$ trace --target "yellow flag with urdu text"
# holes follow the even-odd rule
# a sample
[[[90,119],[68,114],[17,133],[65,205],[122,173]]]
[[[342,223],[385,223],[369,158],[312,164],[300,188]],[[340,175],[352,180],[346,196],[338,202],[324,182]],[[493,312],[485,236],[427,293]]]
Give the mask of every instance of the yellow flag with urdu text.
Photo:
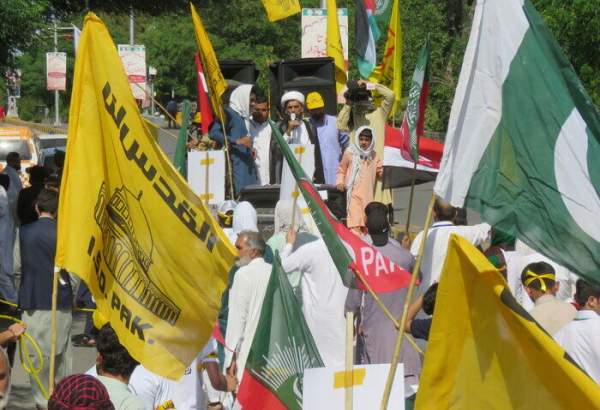
[[[301,8],[298,0],[261,0],[264,6],[267,13],[268,20],[272,22],[284,19],[300,12]]]
[[[213,111],[222,123],[224,119],[224,114],[221,99],[222,95],[227,89],[227,84],[221,72],[217,58],[211,42],[200,17],[192,3],[190,3],[193,24],[198,48],[208,89],[208,92]]]
[[[85,19],[76,59],[69,118],[67,153],[60,192],[56,265],[76,274],[87,283],[96,301],[96,325],[109,321],[122,342],[133,357],[154,373],[177,380],[208,340],[217,316],[221,294],[226,286],[228,271],[234,262],[235,251],[207,209],[175,169],[155,141],[140,115],[115,45],[102,21],[90,12]]]
[[[391,89],[395,95],[395,101],[389,116],[394,116],[400,108],[402,88],[402,32],[401,17],[399,7],[399,0],[394,0],[387,35],[384,51],[381,64],[375,67],[368,81],[370,81],[382,84]]]
[[[326,48],[327,56],[334,59],[334,63],[336,86],[336,94],[342,93],[347,81],[346,69],[342,45],[339,26],[339,22],[337,10],[336,0],[327,0],[327,31]]]
[[[416,403],[418,409],[600,409],[600,387],[571,361],[565,352],[533,319],[513,297],[506,282],[497,269],[474,247],[467,240],[452,234],[438,289],[432,326]]]

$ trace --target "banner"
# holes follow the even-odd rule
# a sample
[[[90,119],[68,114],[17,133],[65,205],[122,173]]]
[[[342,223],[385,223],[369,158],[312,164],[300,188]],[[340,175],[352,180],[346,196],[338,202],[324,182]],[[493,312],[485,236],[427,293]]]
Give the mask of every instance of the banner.
[[[395,128],[386,124],[385,127],[385,133],[383,163],[384,171],[382,181],[383,189],[401,187],[411,185],[414,166],[414,162],[409,147],[409,134],[399,128]],[[434,181],[439,170],[440,164],[442,157],[444,145],[438,141],[424,137],[419,138],[419,156],[416,169],[416,183],[420,183]]]
[[[225,184],[222,182],[225,181],[225,152],[222,150],[208,150],[206,151],[191,151],[188,153],[187,170],[188,182],[191,188],[199,198],[211,205],[220,205],[225,199]]]
[[[274,22],[291,16],[300,12],[300,5],[298,0],[261,0],[264,6],[267,13],[268,21]]]
[[[221,72],[219,64],[215,53],[207,33],[199,16],[194,5],[190,3],[192,18],[195,34],[204,74],[207,81],[211,103],[213,111],[222,122],[224,121],[224,114],[221,102],[221,98],[223,94],[227,89],[227,84]]]
[[[221,294],[227,283],[227,273],[234,261],[235,250],[207,209],[178,173],[155,141],[140,114],[113,42],[103,22],[94,13],[87,13],[77,55],[70,108],[67,153],[60,193],[56,265],[76,274],[85,281],[96,301],[95,324],[100,325],[108,321],[132,356],[152,372],[177,381],[208,340],[218,312]]]
[[[382,61],[373,71],[370,81],[376,82],[385,85],[393,91],[396,97],[394,104],[389,116],[394,116],[400,108],[402,88],[402,32],[401,19],[399,5],[399,0],[394,0],[387,35]]]
[[[124,45],[120,44],[118,48],[119,55],[128,78],[134,98],[138,100],[144,100],[146,97],[145,91],[146,85],[146,62],[145,45]]]
[[[67,54],[64,52],[46,52],[47,78],[47,89],[51,91],[57,90],[62,91],[66,91],[66,68]]]
[[[301,31],[302,31],[301,44],[301,58],[327,57],[326,35],[327,37],[327,10],[316,8],[302,8]],[[348,9],[344,8],[337,9],[340,34],[344,58],[346,66],[348,65]]]
[[[208,134],[210,127],[214,121],[213,113],[208,95],[208,88],[199,54],[195,52],[195,62],[197,73],[197,102],[198,106],[197,111],[201,116],[201,133],[203,136]]]
[[[334,68],[336,84],[336,91],[338,95],[343,92],[347,81],[347,66],[344,58],[337,10],[336,0],[327,0],[327,35],[326,42],[327,56],[333,58],[334,62]]]
[[[504,278],[482,253],[465,239],[457,235],[451,235],[444,267],[440,279],[426,357],[417,396],[416,409],[429,409],[595,409],[600,408],[600,387],[576,365],[565,352],[514,299]]]

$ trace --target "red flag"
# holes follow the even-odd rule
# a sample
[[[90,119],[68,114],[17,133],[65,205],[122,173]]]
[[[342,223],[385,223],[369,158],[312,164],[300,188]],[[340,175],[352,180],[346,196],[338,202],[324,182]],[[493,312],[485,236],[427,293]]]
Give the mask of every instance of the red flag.
[[[208,134],[209,129],[214,120],[213,112],[210,105],[210,101],[208,95],[208,90],[205,79],[202,64],[197,53],[195,55],[195,60],[197,71],[198,104],[199,110],[201,114],[201,131],[202,135]]]

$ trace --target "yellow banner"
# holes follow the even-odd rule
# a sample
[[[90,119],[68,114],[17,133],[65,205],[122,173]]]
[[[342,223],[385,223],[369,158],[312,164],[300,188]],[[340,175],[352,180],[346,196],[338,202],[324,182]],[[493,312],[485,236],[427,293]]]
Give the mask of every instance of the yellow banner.
[[[437,295],[433,322],[416,404],[416,409],[557,409],[600,408],[600,387],[570,360],[563,349],[547,334],[515,300],[501,274],[479,251],[463,238],[452,234]]]
[[[339,22],[337,10],[336,0],[327,0],[327,33],[326,46],[327,56],[333,58],[334,62],[336,86],[336,94],[342,92],[347,81],[346,69],[342,45],[339,26]]]
[[[227,84],[221,72],[217,58],[207,33],[205,30],[201,19],[192,3],[190,3],[193,24],[197,43],[205,77],[209,91],[209,96],[213,110],[222,123],[224,119],[224,114],[221,101],[221,97],[227,89]]]
[[[132,356],[153,372],[174,379],[179,378],[209,338],[219,307],[221,294],[227,283],[227,273],[234,261],[235,251],[209,212],[176,171],[155,141],[139,112],[115,46],[103,22],[91,12],[85,19],[77,55],[70,108],[67,153],[60,195],[56,265],[75,273],[87,283],[97,303],[97,324],[109,321]]]
[[[268,20],[272,22],[287,18],[288,17],[298,13],[301,11],[300,5],[298,0],[261,0],[264,6],[267,13]]]
[[[391,89],[395,95],[395,101],[392,109],[389,115],[394,116],[400,108],[402,88],[402,30],[399,6],[399,0],[395,0],[392,9],[383,56],[381,64],[375,67],[369,79],[370,81],[379,83],[384,85]]]

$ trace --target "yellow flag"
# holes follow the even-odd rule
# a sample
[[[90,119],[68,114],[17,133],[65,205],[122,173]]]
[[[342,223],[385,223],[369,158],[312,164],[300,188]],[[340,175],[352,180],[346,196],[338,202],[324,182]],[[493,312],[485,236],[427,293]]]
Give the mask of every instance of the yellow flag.
[[[391,89],[395,95],[395,102],[389,115],[394,116],[400,108],[402,88],[402,30],[399,6],[399,0],[395,0],[392,9],[382,61],[373,71],[369,79],[370,81],[379,83],[384,85]]]
[[[531,317],[515,300],[502,276],[480,252],[462,237],[452,235],[437,295],[433,323],[416,402],[416,409],[600,409],[600,387],[571,361],[565,352]]]
[[[222,122],[224,118],[223,108],[221,101],[221,97],[227,89],[227,84],[221,72],[217,58],[207,33],[205,30],[201,19],[192,3],[190,3],[193,24],[197,43],[206,81],[209,91],[209,96],[213,110]]]
[[[327,37],[326,44],[327,56],[332,57],[334,60],[336,87],[336,91],[338,94],[343,91],[347,81],[346,69],[342,45],[337,11],[336,0],[327,0]]]
[[[227,273],[234,261],[235,251],[214,219],[171,164],[155,141],[140,115],[115,46],[103,22],[90,12],[85,19],[76,59],[69,118],[67,153],[60,194],[56,265],[76,274],[88,284],[97,304],[96,324],[109,321],[132,356],[154,373],[174,379],[179,378],[209,338],[219,309],[221,294],[227,283]]]
[[[301,11],[300,5],[298,0],[261,0],[267,12],[268,20],[272,22],[277,21],[298,13]]]

